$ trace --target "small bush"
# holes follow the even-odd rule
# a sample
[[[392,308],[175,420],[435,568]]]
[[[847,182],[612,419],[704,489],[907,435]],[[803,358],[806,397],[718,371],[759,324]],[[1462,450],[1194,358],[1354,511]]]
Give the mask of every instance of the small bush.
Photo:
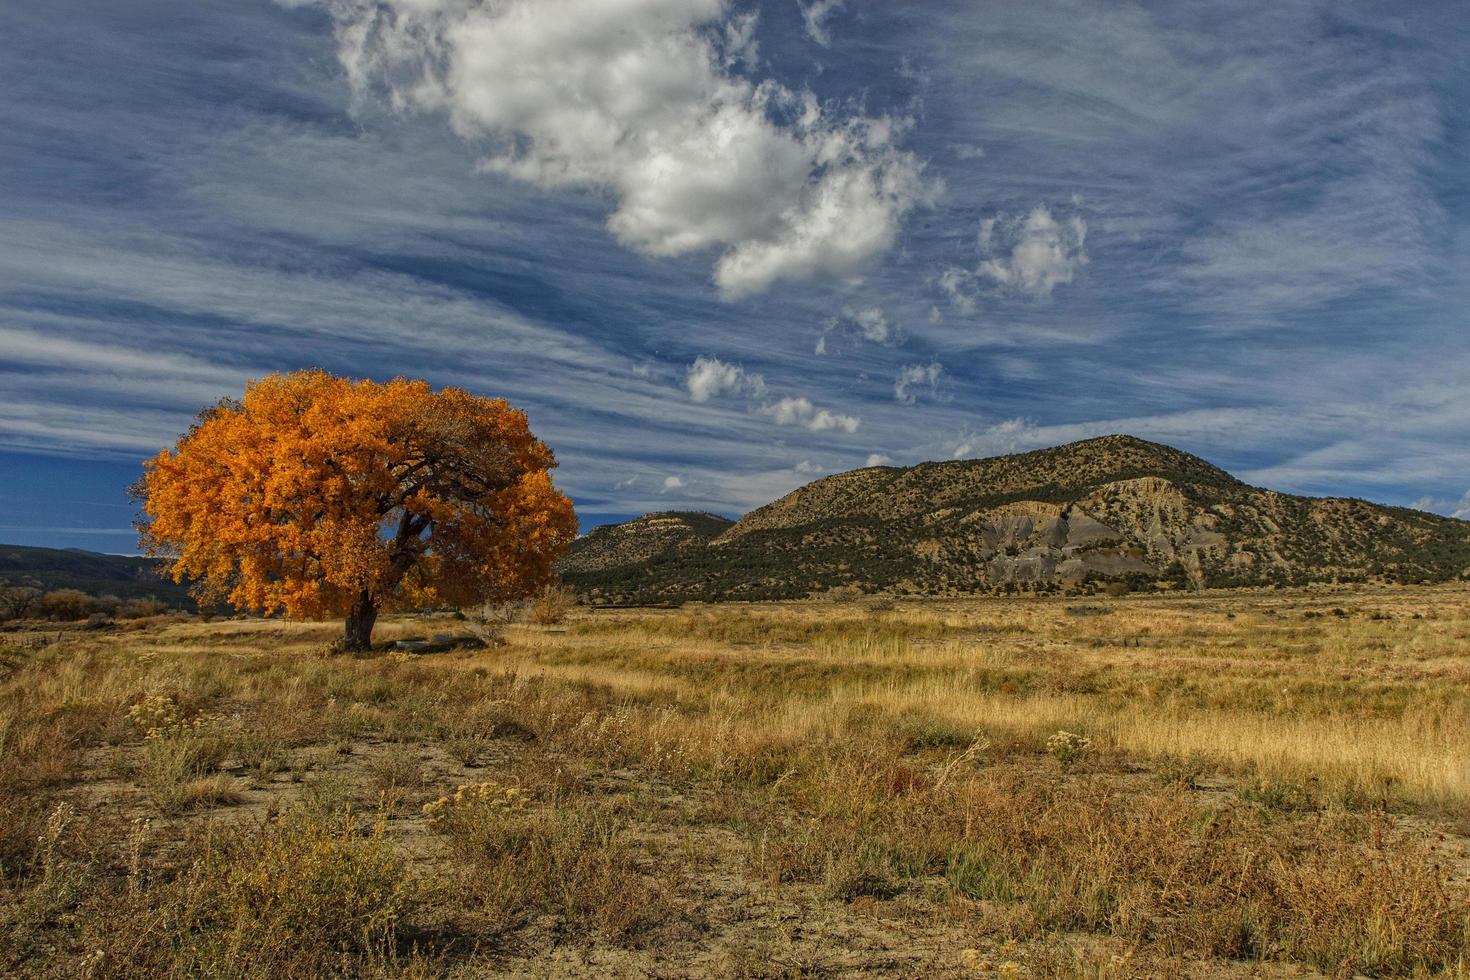
[[[49,592],[42,596],[37,605],[37,611],[44,618],[61,621],[76,621],[85,619],[97,610],[97,603],[94,598],[77,589],[62,589]]]
[[[424,889],[409,875],[407,861],[389,845],[381,819],[364,834],[350,810],[327,816],[296,807],[258,826],[211,830],[194,843],[199,855],[176,880],[136,893],[133,909],[91,920],[101,934],[90,938],[93,948],[102,950],[109,973],[130,975],[273,976],[360,975],[392,956],[393,940],[402,922],[421,906]],[[154,933],[153,924],[168,925]]]
[[[1049,737],[1046,742],[1046,751],[1066,769],[1082,759],[1091,751],[1092,743],[1090,738],[1082,734],[1061,730]]]
[[[446,752],[464,767],[471,767],[477,765],[489,747],[491,740],[483,735],[473,734],[455,734],[445,739],[443,745]]]
[[[822,877],[822,892],[827,897],[846,902],[865,897],[889,899],[903,892],[903,886],[890,856],[875,848],[865,847],[849,853],[832,855]]]
[[[143,749],[136,773],[138,783],[148,797],[165,813],[175,813],[198,806],[232,801],[238,797],[230,780],[220,776],[209,777],[209,772],[221,763],[230,750],[231,741],[223,730],[222,716],[201,714],[185,719],[171,698],[164,696],[150,696],[129,709],[129,717],[143,734]]]
[[[482,904],[487,915],[503,929],[514,928],[537,910],[554,912],[567,919],[590,926],[617,940],[627,940],[670,918],[673,912],[668,897],[671,889],[639,867],[636,845],[629,839],[620,821],[590,808],[569,809],[558,805],[532,809],[527,792],[518,787],[489,782],[459,787],[453,796],[440,798],[424,807],[432,828],[446,835],[460,856],[471,864],[465,883]]]
[[[390,745],[383,754],[371,762],[368,768],[370,784],[376,792],[390,795],[420,790],[426,785],[426,775],[416,750],[409,744]]]
[[[555,625],[564,622],[568,613],[575,604],[576,596],[572,590],[564,586],[552,586],[543,590],[533,599],[527,612],[528,617],[532,623],[539,625]]]
[[[22,586],[0,585],[0,622],[23,619],[33,614],[38,607],[42,594],[40,589]]]
[[[118,605],[115,615],[117,619],[133,620],[164,616],[169,612],[169,607],[161,601],[153,598],[136,598],[123,601]]]
[[[82,837],[75,826],[77,815],[71,804],[63,802],[50,809],[38,824],[27,866],[20,869],[14,892],[8,886],[2,894],[11,901],[0,904],[0,971],[12,976],[11,971],[38,957],[50,945],[46,930],[53,923],[70,915],[78,904],[88,883],[87,865],[76,857]]]

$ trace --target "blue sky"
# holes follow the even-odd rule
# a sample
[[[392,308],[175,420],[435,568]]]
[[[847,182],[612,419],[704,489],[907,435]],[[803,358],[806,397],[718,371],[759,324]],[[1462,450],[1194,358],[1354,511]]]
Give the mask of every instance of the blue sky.
[[[867,464],[988,455],[1124,431],[1198,453],[1258,485],[1470,513],[1470,32],[1460,3],[1159,2],[904,3],[683,0],[397,0],[126,2],[12,0],[0,12],[0,541],[131,551],[126,488],[141,459],[172,443],[197,409],[264,373],[313,365],[356,376],[412,375],[512,399],[554,449],[585,526],[656,509],[699,508],[735,516],[818,476]]]

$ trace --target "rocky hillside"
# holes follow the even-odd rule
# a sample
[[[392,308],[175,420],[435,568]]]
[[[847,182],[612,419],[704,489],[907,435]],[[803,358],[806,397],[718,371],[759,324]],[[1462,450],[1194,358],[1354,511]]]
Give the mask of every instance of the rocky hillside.
[[[815,481],[731,524],[709,515],[658,514],[593,532],[579,542],[565,565],[564,579],[596,600],[621,602],[802,597],[838,588],[913,594],[951,594],[1025,588],[1065,588],[1116,580],[1138,587],[1269,585],[1339,580],[1438,581],[1470,575],[1470,522],[1350,499],[1300,497],[1248,486],[1203,460],[1174,449],[1126,436],[1110,436],[1033,452],[994,458],[859,469]]]
[[[734,523],[726,517],[700,512],[662,512],[649,514],[623,524],[599,526],[577,541],[560,567],[564,578],[584,577],[659,560],[675,562],[682,557],[700,551],[711,541],[732,527]]]

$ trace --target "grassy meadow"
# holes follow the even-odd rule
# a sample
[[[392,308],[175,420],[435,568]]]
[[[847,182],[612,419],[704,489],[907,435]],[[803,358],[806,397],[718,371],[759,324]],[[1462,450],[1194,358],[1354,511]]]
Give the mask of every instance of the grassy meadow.
[[[154,619],[96,630],[37,625],[0,634],[0,973],[39,976],[806,976],[1025,977],[1470,976],[1470,588],[1449,586],[1116,597],[830,602],[573,611],[559,625],[510,624],[491,648],[349,656],[330,652],[340,624]],[[378,629],[379,642],[461,630],[449,615],[389,617]]]

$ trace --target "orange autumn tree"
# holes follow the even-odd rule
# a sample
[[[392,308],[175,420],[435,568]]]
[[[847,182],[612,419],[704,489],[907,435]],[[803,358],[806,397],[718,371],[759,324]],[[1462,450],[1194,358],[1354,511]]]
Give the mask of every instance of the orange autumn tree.
[[[199,599],[297,618],[345,617],[345,646],[352,650],[368,649],[378,612],[396,607],[508,600],[527,596],[553,580],[552,564],[575,538],[576,523],[571,502],[554,487],[548,471],[556,465],[552,451],[530,433],[525,415],[499,399],[480,398],[456,387],[435,391],[423,380],[357,381],[309,370],[253,381],[241,399],[206,409],[177,445],[148,461],[135,492],[144,506],[139,528],[145,553],[169,559],[174,580],[192,579]]]

